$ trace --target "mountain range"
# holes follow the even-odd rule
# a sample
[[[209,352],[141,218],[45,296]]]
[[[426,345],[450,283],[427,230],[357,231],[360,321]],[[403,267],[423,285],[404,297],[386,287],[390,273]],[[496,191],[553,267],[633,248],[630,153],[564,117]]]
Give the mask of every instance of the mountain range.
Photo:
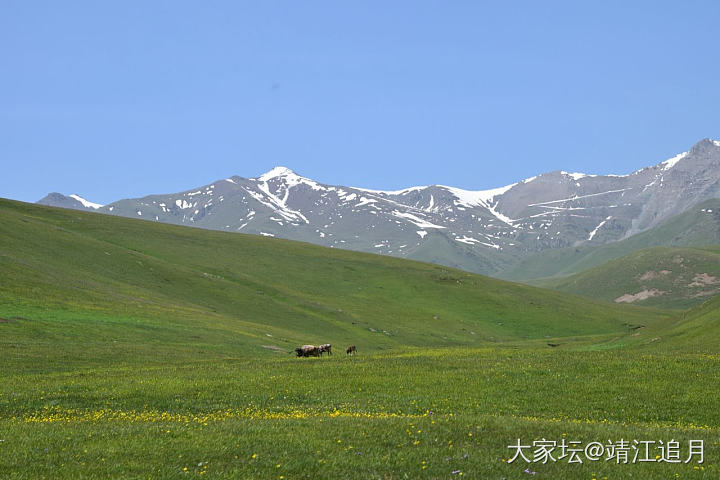
[[[594,175],[554,171],[491,190],[470,191],[443,185],[417,186],[395,191],[381,191],[355,187],[327,185],[302,176],[285,167],[277,167],[256,178],[228,177],[188,191],[120,200],[104,206],[91,202],[77,195],[49,194],[37,203],[42,204],[209,229],[286,238],[339,248],[370,252],[427,261],[500,277],[520,261],[547,250],[600,246],[623,240],[656,227],[672,217],[703,201],[720,197],[720,141],[704,139],[688,150],[658,164],[626,175]]]

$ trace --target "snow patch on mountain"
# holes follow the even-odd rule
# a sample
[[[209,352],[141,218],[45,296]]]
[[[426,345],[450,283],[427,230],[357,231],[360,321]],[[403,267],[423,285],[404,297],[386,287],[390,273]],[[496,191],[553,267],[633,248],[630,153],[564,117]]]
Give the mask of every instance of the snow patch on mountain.
[[[253,180],[266,183],[272,180],[280,180],[284,181],[288,193],[290,188],[303,184],[308,186],[315,190],[327,190],[326,188],[313,180],[296,174],[295,172],[288,168],[283,166],[277,166]]]
[[[469,237],[464,235],[462,238],[455,238],[455,240],[459,242],[464,243],[471,245],[475,243],[483,243],[478,240],[472,237]]]
[[[302,221],[309,224],[310,223],[303,214],[287,207],[284,202],[269,191],[268,183],[261,183],[257,186],[262,193],[253,191],[243,187],[243,189],[255,199],[289,221]]]
[[[181,209],[187,209],[192,207],[194,205],[190,203],[189,203],[183,199],[176,199],[175,202],[176,206]]]
[[[266,172],[258,177],[257,176],[257,180],[264,182],[266,182],[274,178],[288,176],[292,176],[296,174],[293,171],[286,167],[281,166],[277,166]]]
[[[448,186],[438,185],[440,187],[449,191],[459,200],[461,205],[471,208],[480,206],[487,209],[497,218],[503,222],[511,226],[513,225],[513,220],[496,210],[497,204],[493,204],[495,198],[504,194],[518,184],[514,183],[506,186],[493,189],[477,191],[470,191]]]
[[[433,208],[434,208],[435,203],[434,201],[434,197],[431,193],[430,198],[429,206],[425,209],[425,211],[430,212],[434,212]]]
[[[666,171],[672,168],[681,160],[687,156],[689,152],[683,152],[659,164],[660,165],[662,166],[662,171]]]
[[[355,200],[358,196],[356,193],[351,193],[340,197],[343,201],[348,202]]]
[[[366,197],[362,196],[360,198],[360,202],[355,205],[354,206],[354,207],[358,207],[374,203],[378,203],[376,199],[370,199]]]
[[[563,175],[571,177],[572,179],[576,181],[583,178],[590,177],[595,177],[598,175],[593,175],[581,173],[572,173],[563,171],[559,172]]]
[[[74,199],[81,203],[84,207],[89,208],[98,209],[102,207],[104,205],[92,202],[91,202],[76,194],[72,194],[68,196]]]
[[[470,245],[479,244],[487,247],[492,248],[499,250],[501,247],[496,244],[483,242],[474,238],[463,235],[463,238],[455,238],[456,241]]]
[[[453,194],[461,203],[461,205],[468,207],[478,207],[476,206],[488,207],[493,201],[497,197],[502,195],[518,184],[514,183],[506,186],[493,189],[476,191],[472,191],[441,185],[438,186],[447,190]]]
[[[618,193],[626,191],[631,190],[631,188],[624,188],[626,189],[611,190],[609,191],[592,194],[575,196],[568,198],[539,203],[529,204],[528,207],[536,206],[540,206],[549,204],[573,201],[580,199],[592,197],[614,193]]]
[[[426,189],[429,186],[415,186],[409,187],[404,189],[392,191],[376,190],[364,188],[356,187],[349,187],[357,190],[377,194],[392,195],[390,196],[399,195],[405,195],[405,194]]]
[[[395,216],[403,219],[412,223],[420,228],[430,228],[445,229],[446,227],[434,224],[424,219],[418,217],[412,214],[406,212],[402,212],[395,210],[391,213]]]
[[[613,216],[609,216],[604,220],[591,232],[589,236],[588,241],[592,240],[602,226],[604,226],[606,222],[610,220]]]

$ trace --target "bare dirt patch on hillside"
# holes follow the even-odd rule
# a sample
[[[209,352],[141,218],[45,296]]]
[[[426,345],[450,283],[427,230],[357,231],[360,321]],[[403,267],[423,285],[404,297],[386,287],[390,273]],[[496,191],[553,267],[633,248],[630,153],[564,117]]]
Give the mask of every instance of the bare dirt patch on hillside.
[[[654,289],[646,289],[635,294],[627,293],[615,299],[614,302],[619,303],[633,303],[633,302],[645,300],[649,298],[662,295],[667,293],[667,292]]]
[[[689,287],[703,287],[709,285],[713,285],[719,283],[718,278],[710,275],[706,273],[699,273],[694,276],[693,282],[689,284]]]

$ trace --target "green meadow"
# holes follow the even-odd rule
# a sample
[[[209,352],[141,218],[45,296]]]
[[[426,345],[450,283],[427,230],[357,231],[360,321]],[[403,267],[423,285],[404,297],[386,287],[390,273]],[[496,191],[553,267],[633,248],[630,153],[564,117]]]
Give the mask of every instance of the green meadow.
[[[0,478],[22,479],[105,478],[373,479],[438,478],[516,479],[719,478],[720,424],[718,328],[720,308],[717,297],[689,310],[669,310],[608,303],[479,276],[439,266],[274,239],[199,230],[0,200]],[[559,442],[655,442],[644,462],[617,463],[614,459],[570,463],[556,451],[546,463],[511,460],[518,438],[524,446],[543,439]],[[295,359],[291,349],[302,343],[333,343],[334,356]],[[663,462],[659,442],[678,441],[681,462]],[[689,441],[704,441],[704,463],[694,456],[686,463]],[[345,356],[344,346],[357,345],[357,356]]]

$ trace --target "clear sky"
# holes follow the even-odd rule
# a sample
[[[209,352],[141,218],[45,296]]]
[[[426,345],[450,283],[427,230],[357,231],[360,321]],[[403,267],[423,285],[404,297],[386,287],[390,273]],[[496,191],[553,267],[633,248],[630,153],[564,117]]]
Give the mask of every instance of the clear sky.
[[[280,164],[324,183],[383,189],[438,183],[473,189],[495,188],[549,170],[623,174],[665,160],[705,137],[720,138],[720,2],[714,1],[391,1],[188,1],[174,0],[60,1],[3,0],[0,5],[0,196],[34,202],[50,191],[80,194],[101,204],[122,198],[184,190],[236,174],[250,178]]]

